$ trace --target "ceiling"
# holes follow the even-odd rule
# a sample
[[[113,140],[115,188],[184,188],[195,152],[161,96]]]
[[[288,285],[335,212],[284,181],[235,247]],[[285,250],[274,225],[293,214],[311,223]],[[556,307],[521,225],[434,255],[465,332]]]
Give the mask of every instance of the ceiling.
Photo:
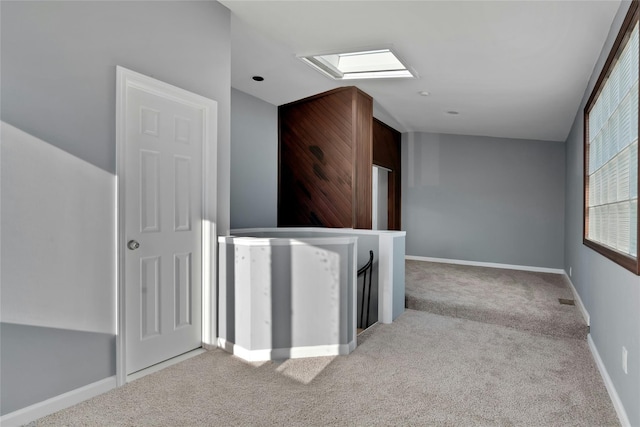
[[[619,0],[599,1],[337,1],[222,1],[232,11],[231,32],[231,67],[233,87],[275,105],[279,105],[344,85],[356,85],[374,98],[376,115],[401,131],[415,131],[556,141],[566,140],[589,79],[620,4]],[[394,79],[335,81],[317,72],[296,57],[301,55],[390,46],[420,77],[416,79]],[[264,82],[252,81],[254,75],[264,76]],[[429,91],[429,96],[420,96],[421,91]]]

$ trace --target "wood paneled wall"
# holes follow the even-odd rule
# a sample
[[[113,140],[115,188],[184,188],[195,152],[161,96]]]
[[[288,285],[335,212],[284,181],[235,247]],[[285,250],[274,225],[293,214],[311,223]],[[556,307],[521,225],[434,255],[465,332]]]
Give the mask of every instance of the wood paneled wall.
[[[388,230],[401,230],[401,133],[378,120],[373,118],[373,164],[384,167],[390,170],[388,177]]]
[[[356,90],[355,99],[356,105],[354,109],[355,118],[354,121],[355,160],[354,167],[355,175],[354,194],[353,217],[354,228],[365,229],[372,229],[372,179],[373,145],[372,139],[373,123],[373,101],[371,97],[363,92]]]
[[[359,228],[371,228],[371,197],[373,149],[372,126],[372,115],[373,101],[371,97],[354,87],[344,87],[280,106],[279,111],[279,161],[278,226],[313,226]]]

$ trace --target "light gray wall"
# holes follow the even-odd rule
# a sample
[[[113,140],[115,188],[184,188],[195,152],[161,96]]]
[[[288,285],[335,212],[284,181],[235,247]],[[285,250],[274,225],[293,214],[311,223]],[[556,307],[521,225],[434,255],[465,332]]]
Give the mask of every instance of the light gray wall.
[[[74,1],[1,1],[0,5],[1,73],[1,119],[90,164],[104,174],[115,174],[115,121],[116,66],[117,64],[218,101],[218,201],[217,230],[223,235],[229,227],[230,153],[230,12],[217,2],[187,1],[130,2],[123,1],[78,2]],[[52,338],[50,347],[38,353],[41,364],[49,367],[51,376],[46,384],[39,381],[37,371],[31,370],[25,358],[2,359],[2,371],[21,372],[20,386],[29,390],[11,403],[11,410],[23,407],[115,374],[113,362],[115,355],[113,345],[87,346],[82,358],[92,365],[64,363],[67,346],[78,348],[85,335],[73,333],[73,342]],[[86,278],[86,286],[110,286],[99,291],[115,295],[115,283],[104,283],[106,279]],[[29,283],[29,287],[48,291],[61,277],[52,277],[44,283]],[[95,242],[108,252],[115,253],[115,235],[106,242]],[[115,193],[105,195],[111,205],[110,212],[115,212]],[[91,304],[82,294],[76,297],[77,304]],[[92,218],[86,218],[87,223],[77,224],[77,231],[91,225]],[[55,240],[42,242],[45,247],[56,247]],[[2,287],[23,285],[2,280]],[[49,207],[41,202],[40,209],[44,215]],[[7,389],[3,380],[3,395],[14,392]],[[96,259],[97,266],[110,260]],[[51,176],[52,186],[57,182],[55,176]],[[3,247],[3,262],[8,251]],[[51,319],[54,325],[62,319]],[[2,335],[3,352],[6,343]],[[114,319],[98,319],[107,322]]]
[[[232,88],[231,96],[231,228],[277,227],[278,137],[278,112],[277,107],[238,90]]]
[[[0,217],[2,265],[0,272],[0,319],[2,330],[0,334],[0,411],[2,415],[115,374],[116,298],[116,255],[113,243],[115,232],[115,179],[113,175],[70,154],[2,122],[0,153]]]
[[[82,331],[5,323],[0,323],[0,333],[2,337],[2,344],[0,348],[0,375],[2,379],[0,386],[0,413],[4,415],[25,407],[25,403],[39,402],[93,382],[112,376],[115,371],[116,344],[114,335]],[[64,373],[64,382],[59,376]]]
[[[400,132],[406,131],[406,127],[399,122],[385,109],[374,99],[373,102],[373,116],[377,119],[389,126]]]
[[[4,322],[116,335],[116,252],[113,243],[115,232],[115,179],[112,175],[49,144],[2,122],[0,153],[0,215],[2,266],[0,270],[1,297],[0,306],[0,321]]]
[[[2,1],[2,65],[2,119],[13,125],[109,172],[115,172],[115,66],[119,65],[216,100],[219,108],[219,146],[228,148],[230,128],[230,12],[217,2],[184,1],[132,2],[124,1],[82,2],[70,1],[40,2]]]
[[[115,66],[120,65],[215,100],[218,104],[218,205],[217,226],[222,235],[229,229],[230,125],[230,11],[215,1],[164,1],[152,2],[107,1],[91,2],[63,1],[1,1],[2,96],[1,103],[2,120],[17,127],[109,172],[115,173]]]
[[[583,110],[620,28],[630,2],[625,1],[621,5],[599,59],[595,67],[566,143],[566,174],[565,271],[572,270],[571,280],[578,292],[591,319],[591,337],[625,409],[631,425],[636,426],[640,425],[640,278],[595,252],[582,244],[583,218]],[[626,346],[628,353],[628,375],[621,370],[622,346]]]
[[[564,145],[560,142],[553,142],[423,133],[405,133],[402,138],[402,226],[407,232],[406,251],[408,255],[548,268],[563,268],[564,200]]]

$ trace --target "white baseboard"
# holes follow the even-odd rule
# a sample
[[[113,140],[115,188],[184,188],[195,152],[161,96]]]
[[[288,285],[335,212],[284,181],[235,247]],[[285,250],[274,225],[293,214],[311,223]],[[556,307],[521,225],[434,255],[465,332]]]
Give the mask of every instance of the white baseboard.
[[[613,383],[594,343],[590,333],[587,337],[588,343],[590,350],[605,384],[605,385],[617,414],[622,427],[631,427],[631,425],[623,405]]]
[[[505,269],[538,272],[561,274],[565,273],[563,269],[559,269],[551,268],[530,266],[514,265],[495,263],[460,260],[440,258],[426,257],[409,255],[405,255],[405,259],[410,260],[424,261],[440,263],[475,266]]]
[[[218,338],[218,347],[246,361],[253,362],[286,359],[344,355],[351,353],[356,348],[356,339],[347,344],[325,345],[272,349],[250,350],[228,341],[222,338]]]
[[[586,309],[582,301],[580,296],[565,270],[565,276],[569,283],[571,289],[574,296],[575,302],[584,318],[587,326],[590,326],[590,315]]]
[[[10,413],[0,417],[0,424],[4,427],[20,426],[74,405],[91,398],[116,388],[116,377],[113,376],[65,393],[16,411]]]

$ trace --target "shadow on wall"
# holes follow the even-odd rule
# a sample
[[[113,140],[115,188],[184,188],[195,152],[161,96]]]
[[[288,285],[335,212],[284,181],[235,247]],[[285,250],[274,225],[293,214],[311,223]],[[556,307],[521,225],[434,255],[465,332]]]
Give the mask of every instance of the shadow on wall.
[[[115,177],[107,172],[14,127],[2,121],[1,126],[2,139],[0,159],[2,252],[1,288],[0,375],[0,415],[4,415],[115,375],[116,280],[115,275]]]

